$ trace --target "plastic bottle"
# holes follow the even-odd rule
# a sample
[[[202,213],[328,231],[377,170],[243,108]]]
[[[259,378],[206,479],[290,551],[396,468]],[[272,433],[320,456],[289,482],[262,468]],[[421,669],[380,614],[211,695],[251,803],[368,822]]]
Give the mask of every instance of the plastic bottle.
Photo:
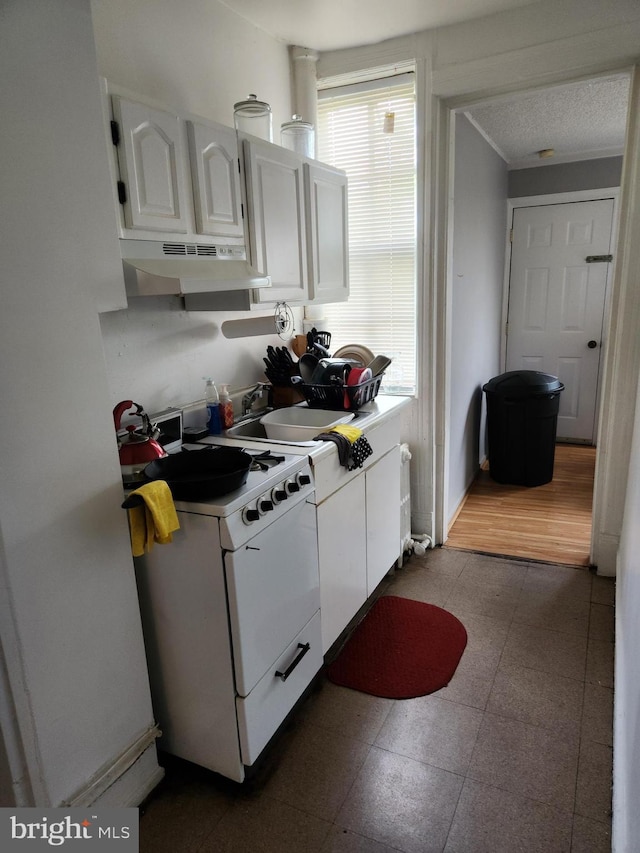
[[[215,384],[211,378],[207,378],[205,388],[205,402],[207,409],[208,417],[207,421],[208,431],[210,435],[218,435],[221,431],[219,404],[219,396]]]
[[[233,405],[228,390],[228,384],[221,384],[219,408],[221,428],[225,430],[232,426],[234,421]]]

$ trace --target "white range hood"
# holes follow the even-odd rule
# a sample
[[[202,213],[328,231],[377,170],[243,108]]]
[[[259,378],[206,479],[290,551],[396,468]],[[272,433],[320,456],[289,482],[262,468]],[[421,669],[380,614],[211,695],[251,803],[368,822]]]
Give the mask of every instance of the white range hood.
[[[208,245],[204,244],[121,239],[120,244],[128,296],[189,295],[245,290],[272,286],[270,277],[257,272],[246,260],[246,248],[242,245]]]

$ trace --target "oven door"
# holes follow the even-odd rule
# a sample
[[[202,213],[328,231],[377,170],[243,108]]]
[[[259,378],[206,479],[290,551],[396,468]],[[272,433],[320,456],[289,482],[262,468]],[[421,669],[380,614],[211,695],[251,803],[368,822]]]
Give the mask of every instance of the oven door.
[[[224,557],[231,629],[236,688],[239,695],[246,697],[319,609],[320,604],[315,507],[303,499],[235,552],[226,552]]]

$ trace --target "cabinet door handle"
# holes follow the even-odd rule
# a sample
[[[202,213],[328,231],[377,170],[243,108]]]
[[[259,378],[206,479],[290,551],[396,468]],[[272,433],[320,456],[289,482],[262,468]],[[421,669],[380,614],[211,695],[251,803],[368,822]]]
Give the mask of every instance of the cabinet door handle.
[[[274,672],[276,677],[280,677],[283,682],[286,681],[293,671],[298,665],[310,649],[310,643],[298,643],[297,649],[301,650],[284,672],[278,671]]]

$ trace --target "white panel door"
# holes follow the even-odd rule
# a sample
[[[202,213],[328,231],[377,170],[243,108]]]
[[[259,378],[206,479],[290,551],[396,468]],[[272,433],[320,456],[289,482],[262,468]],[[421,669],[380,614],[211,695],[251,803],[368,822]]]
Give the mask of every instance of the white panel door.
[[[187,213],[184,175],[185,153],[179,118],[172,114],[114,96],[114,113],[120,126],[121,142],[118,148],[118,159],[121,178],[126,187],[125,224],[126,228],[183,233],[188,231],[189,218]]]
[[[561,439],[593,443],[595,439],[596,411],[606,289],[610,263],[589,260],[594,256],[607,256],[611,251],[613,199],[518,208],[514,209],[509,301],[506,370],[537,370],[557,376],[566,387],[560,397],[557,436]]]
[[[244,232],[241,207],[241,194],[239,177],[237,136],[233,129],[211,123],[187,121],[197,233],[215,236],[244,237]]]

